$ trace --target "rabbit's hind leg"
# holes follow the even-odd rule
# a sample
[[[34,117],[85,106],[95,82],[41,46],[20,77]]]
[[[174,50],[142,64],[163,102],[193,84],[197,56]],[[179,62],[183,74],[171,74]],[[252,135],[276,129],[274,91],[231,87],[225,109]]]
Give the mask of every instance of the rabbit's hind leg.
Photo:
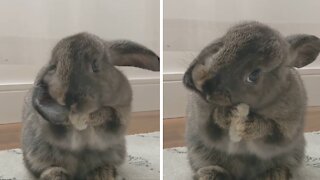
[[[116,180],[117,176],[117,171],[115,167],[110,165],[107,165],[100,167],[91,172],[87,177],[86,180]]]
[[[276,168],[269,170],[255,179],[259,180],[290,180],[292,178],[292,174],[290,170],[286,168]]]
[[[64,168],[60,167],[51,167],[45,170],[41,173],[40,180],[66,180],[70,179],[68,177],[67,171]]]
[[[196,173],[194,176],[194,180],[230,180],[232,179],[230,175],[226,170],[219,166],[205,166],[207,167],[200,168]]]

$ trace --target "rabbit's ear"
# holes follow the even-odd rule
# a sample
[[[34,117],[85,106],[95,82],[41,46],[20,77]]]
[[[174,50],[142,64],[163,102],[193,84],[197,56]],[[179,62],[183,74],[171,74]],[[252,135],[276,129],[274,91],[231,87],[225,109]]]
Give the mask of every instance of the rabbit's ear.
[[[305,66],[313,62],[317,57],[320,51],[320,40],[318,37],[311,35],[302,34],[300,35],[293,35],[286,38],[290,45],[290,56],[291,54],[290,62],[291,60],[290,65],[294,67],[300,68]]]
[[[141,45],[131,41],[113,41],[107,43],[108,45],[107,46],[111,55],[111,59],[110,60],[113,65],[120,66],[132,66],[150,70],[155,71],[159,71],[160,69],[160,62],[159,58],[154,52],[147,48]]]
[[[183,84],[189,89],[198,92],[202,89],[202,85],[207,76],[206,76],[211,67],[209,66],[210,62],[206,64],[206,59],[210,59],[211,62],[212,58],[207,57],[211,57],[219,51],[223,45],[223,43],[222,39],[217,39],[217,40],[210,44],[202,50],[195,60],[192,62],[187,70],[184,74],[183,79]]]
[[[32,104],[35,109],[43,118],[51,123],[55,124],[57,125],[66,123],[68,120],[68,109],[64,106],[62,106],[52,99],[48,92],[47,87],[40,82],[34,87],[34,90],[32,96]]]

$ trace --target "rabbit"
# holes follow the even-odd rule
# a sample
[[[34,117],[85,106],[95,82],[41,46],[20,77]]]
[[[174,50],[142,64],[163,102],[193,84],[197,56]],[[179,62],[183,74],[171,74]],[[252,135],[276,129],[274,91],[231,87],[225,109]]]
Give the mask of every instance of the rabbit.
[[[193,178],[197,180],[285,180],[295,177],[295,172],[303,165],[305,142],[303,131],[307,97],[302,81],[296,68],[301,68],[314,61],[320,52],[320,40],[316,36],[304,34],[294,35],[284,37],[277,31],[259,22],[253,21],[246,21],[232,26],[222,37],[218,38],[202,50],[199,55],[195,58],[187,69],[183,77],[183,84],[189,91],[186,117],[187,121],[186,136],[189,163],[193,171]]]
[[[114,66],[132,66],[154,71],[159,71],[160,62],[159,58],[155,53],[143,46],[131,41],[122,40],[106,41],[95,35],[84,32],[67,37],[59,41],[53,49],[49,62],[41,69],[36,78],[34,85],[27,94],[25,99],[22,118],[23,123],[22,132],[22,149],[25,166],[34,177],[43,180],[112,180],[118,178],[116,168],[124,162],[126,156],[125,133],[130,118],[132,95],[132,91],[128,80],[122,72]]]

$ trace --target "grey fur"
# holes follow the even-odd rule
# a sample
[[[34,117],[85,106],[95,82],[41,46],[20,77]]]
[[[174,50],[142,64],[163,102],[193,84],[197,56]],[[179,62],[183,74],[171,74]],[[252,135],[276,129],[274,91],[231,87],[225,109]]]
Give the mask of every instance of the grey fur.
[[[282,180],[291,178],[296,170],[300,167],[304,157],[305,140],[303,135],[304,119],[306,108],[306,94],[303,84],[297,71],[293,66],[302,67],[315,60],[320,50],[320,41],[317,37],[309,35],[296,35],[285,38],[278,32],[263,24],[256,22],[245,22],[232,27],[225,35],[204,48],[192,63],[186,72],[183,81],[186,87],[191,90],[188,102],[187,112],[187,129],[186,138],[188,149],[189,162],[195,174],[194,179],[222,179],[245,180],[268,179]],[[262,71],[256,83],[248,83],[245,78],[258,67]],[[232,140],[234,133],[238,135],[239,141]]]
[[[123,162],[126,156],[125,139],[125,133],[131,111],[132,91],[127,79],[114,65],[134,66],[157,71],[160,59],[150,50],[138,44],[127,41],[105,41],[94,35],[86,33],[81,33],[63,39],[53,48],[51,59],[39,73],[35,81],[34,86],[26,96],[23,113],[22,147],[24,160],[26,167],[36,178],[45,179],[91,179],[98,180],[115,178],[116,172],[115,168]],[[77,129],[71,121],[74,117],[84,117],[85,126],[83,130]],[[81,120],[75,119],[76,124]],[[120,43],[122,48],[117,48]]]

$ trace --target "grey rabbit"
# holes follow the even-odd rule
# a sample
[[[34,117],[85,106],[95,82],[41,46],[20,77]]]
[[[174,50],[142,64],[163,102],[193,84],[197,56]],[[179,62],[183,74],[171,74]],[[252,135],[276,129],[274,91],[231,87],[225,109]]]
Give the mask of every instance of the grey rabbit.
[[[305,143],[304,134],[304,118],[306,110],[306,92],[299,74],[296,68],[301,68],[314,61],[320,52],[320,40],[316,36],[303,34],[285,37],[275,30],[261,23],[249,21],[240,23],[230,28],[224,35],[205,47],[190,65],[183,77],[183,82],[186,88],[190,90],[187,109],[187,126],[186,139],[188,151],[188,159],[194,174],[194,179],[203,180],[286,180],[295,177],[295,173],[303,164]]]
[[[116,41],[106,41],[92,34],[86,33],[80,33],[65,38],[58,42],[52,51],[51,59],[42,69],[37,76],[33,87],[28,93],[25,99],[23,114],[22,147],[25,166],[34,177],[44,180],[64,180],[68,179],[83,180],[112,180],[118,177],[116,169],[126,158],[125,134],[131,111],[132,92],[129,82],[123,73],[114,66],[133,66],[159,72],[160,64],[159,58],[155,53],[143,46],[131,41],[120,40]]]

